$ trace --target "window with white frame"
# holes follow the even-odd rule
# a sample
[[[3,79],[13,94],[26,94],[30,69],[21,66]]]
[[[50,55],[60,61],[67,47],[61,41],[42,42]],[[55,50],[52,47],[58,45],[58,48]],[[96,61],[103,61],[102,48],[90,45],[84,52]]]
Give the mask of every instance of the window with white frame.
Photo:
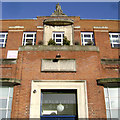
[[[64,32],[53,32],[52,37],[52,38],[56,43],[56,45],[63,45]]]
[[[110,41],[112,49],[113,48],[120,48],[120,33],[109,33]]]
[[[24,32],[23,34],[23,38],[22,45],[24,46],[28,44],[35,45],[36,43],[36,32]]]
[[[120,113],[119,115],[120,111],[120,104],[117,103],[120,103],[120,88],[104,88],[104,92],[105,98],[106,108],[107,118],[120,118]]]
[[[8,33],[0,33],[0,47],[5,47],[7,39]]]
[[[10,118],[11,116],[11,109],[12,105],[13,91],[13,87],[1,86],[0,87],[0,119],[5,118]]]
[[[93,32],[81,32],[81,35],[82,45],[86,46],[84,45],[95,45]]]

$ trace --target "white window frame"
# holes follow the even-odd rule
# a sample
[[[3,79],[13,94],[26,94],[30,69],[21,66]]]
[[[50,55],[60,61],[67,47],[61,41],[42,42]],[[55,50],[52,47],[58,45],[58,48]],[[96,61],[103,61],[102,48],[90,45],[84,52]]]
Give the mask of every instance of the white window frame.
[[[8,33],[7,32],[3,33],[0,32],[0,35],[4,35],[3,39],[1,36],[0,39],[0,40],[5,39],[4,40],[3,42],[0,41],[0,43],[1,47],[5,47],[7,38]]]
[[[9,104],[10,98],[13,98],[13,94],[12,92],[12,96],[10,96],[11,94],[10,95],[11,91],[13,91],[13,87],[8,87],[8,95],[5,97],[1,97],[0,95],[0,99],[3,99],[1,100],[6,99],[7,99],[7,101],[6,108],[0,108],[0,111],[5,110],[6,111],[5,118],[9,118],[8,113],[10,110],[11,112],[11,108],[9,108]],[[2,92],[2,91],[1,90],[1,92]],[[11,107],[12,107],[12,106],[11,105]]]
[[[24,32],[23,35],[22,44],[24,47],[27,43],[27,39],[32,39],[32,45],[35,45],[36,43],[35,44],[36,40],[36,32]],[[32,34],[34,36],[32,37],[27,37],[27,35],[29,35]]]
[[[111,88],[106,87],[108,88],[104,88],[104,93],[106,106],[106,112],[109,111],[109,115],[107,112],[106,115],[107,113],[107,118],[116,118],[118,117],[113,117],[112,114],[112,110],[116,110],[120,109],[119,106],[118,106],[114,108],[112,108],[112,100],[114,99],[116,101],[120,99],[120,97],[118,93],[116,94],[119,96],[113,96],[115,97],[111,96],[110,97],[110,92]],[[117,89],[119,93],[119,91],[120,87],[119,89],[117,88],[112,88],[113,89]],[[117,104],[119,105],[119,101]],[[106,94],[107,94],[107,95],[106,96]],[[108,100],[108,101],[107,102],[107,100]],[[107,105],[108,105],[108,106],[107,107]]]
[[[115,45],[120,45],[120,33],[109,33],[110,41],[112,49],[113,48],[115,48]],[[113,37],[113,35],[117,35],[118,37],[117,38]]]
[[[52,38],[55,42],[56,44],[63,45],[63,37],[64,39],[63,35],[64,37],[64,32],[53,32],[52,34]],[[57,42],[57,39],[61,39],[61,42]],[[56,35],[58,34],[62,36],[61,37],[57,37]],[[55,38],[54,36],[55,34]]]
[[[90,38],[91,42],[93,42],[95,45],[94,41],[93,32],[81,32],[81,37],[82,45],[85,45],[83,46],[88,45],[86,44],[89,43],[84,40],[87,39],[89,40]],[[83,35],[90,35],[90,37],[86,37]]]

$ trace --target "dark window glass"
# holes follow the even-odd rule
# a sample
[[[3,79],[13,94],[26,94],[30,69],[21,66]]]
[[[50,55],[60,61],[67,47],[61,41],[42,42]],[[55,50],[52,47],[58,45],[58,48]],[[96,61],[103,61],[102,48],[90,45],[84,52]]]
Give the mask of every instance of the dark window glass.
[[[77,106],[76,102],[77,104],[76,100],[77,101],[76,97],[77,93],[76,95],[76,90],[53,90],[49,91],[42,91],[42,113],[40,114],[45,115],[50,115],[50,116],[54,115],[58,116],[63,115],[75,115],[76,117],[77,113]]]
[[[91,37],[91,35],[89,34],[84,34],[84,37]]]
[[[84,39],[85,42],[91,42],[91,39]]]
[[[3,44],[0,44],[0,47],[3,47]]]
[[[0,38],[4,38],[5,37],[4,33],[3,35],[0,35]]]
[[[120,44],[114,44],[114,48],[120,48]]]
[[[56,39],[56,42],[61,42],[61,39]]]
[[[27,37],[33,37],[33,34],[27,34]]]
[[[56,34],[56,37],[61,37],[61,34]]]
[[[118,35],[112,35],[112,38],[118,38]]]
[[[0,42],[4,42],[4,39],[0,39]]]
[[[56,43],[56,45],[62,45],[57,43]]]

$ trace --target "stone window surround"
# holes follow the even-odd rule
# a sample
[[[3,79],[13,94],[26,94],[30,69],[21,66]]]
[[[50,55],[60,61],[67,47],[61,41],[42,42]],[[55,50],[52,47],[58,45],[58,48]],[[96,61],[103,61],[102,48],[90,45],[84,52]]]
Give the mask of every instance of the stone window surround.
[[[41,101],[40,103],[41,99],[41,90],[44,89],[76,89],[77,91],[78,113],[78,118],[88,118],[88,107],[87,96],[87,92],[86,81],[84,80],[33,80],[31,84],[31,92],[30,109],[30,116],[28,117],[33,118],[40,118],[40,113],[41,109],[40,107]],[[35,90],[36,92],[34,93],[33,91]]]

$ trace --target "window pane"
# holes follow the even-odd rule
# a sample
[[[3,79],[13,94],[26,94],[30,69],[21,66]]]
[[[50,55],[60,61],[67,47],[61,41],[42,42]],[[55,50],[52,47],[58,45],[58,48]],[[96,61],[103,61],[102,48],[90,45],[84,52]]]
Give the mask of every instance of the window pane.
[[[27,34],[27,37],[33,37],[33,34]]]
[[[111,117],[114,118],[118,118],[118,109],[112,109],[111,112],[112,112]]]
[[[108,97],[108,93],[107,88],[104,88],[104,93],[105,97]]]
[[[42,111],[43,115],[47,114],[48,115],[52,115],[52,113],[53,113],[57,115],[76,115],[76,94],[74,93],[59,93],[55,92],[51,93],[52,92],[46,92],[46,93],[44,92],[42,96]]]
[[[53,34],[53,38],[55,38],[55,34]]]
[[[56,34],[56,37],[61,37],[61,34]]]
[[[0,119],[5,118],[6,118],[6,111],[4,110],[0,110]]]
[[[118,88],[108,88],[110,97],[118,97]]]
[[[0,97],[7,97],[8,95],[9,87],[0,87]]]
[[[107,108],[106,112],[107,114],[107,118],[111,118],[110,113],[110,112]]]
[[[61,39],[56,39],[56,42],[61,42]]]
[[[84,39],[85,42],[91,42],[91,39]]]
[[[0,42],[4,42],[4,39],[0,39]]]
[[[118,98],[114,99],[116,98],[111,98],[111,108],[118,108]]]
[[[91,35],[89,34],[84,34],[84,37],[91,37]]]
[[[112,35],[112,38],[118,38],[118,35]]]
[[[3,44],[0,44],[0,47],[3,47]]]
[[[57,43],[56,43],[56,45],[62,45]]]
[[[9,97],[13,97],[13,88],[11,86],[10,90]]]
[[[116,48],[120,48],[120,44],[114,44],[115,49]]]
[[[4,38],[5,36],[5,34],[0,34],[0,38]]]
[[[0,108],[6,108],[7,103],[7,99],[0,99]]]
[[[9,98],[9,103],[8,108],[11,109],[12,105],[12,98]]]
[[[110,107],[109,104],[109,99],[107,98],[105,98],[106,108],[106,109]]]
[[[8,110],[8,113],[7,118],[10,118],[11,116],[11,110]]]

